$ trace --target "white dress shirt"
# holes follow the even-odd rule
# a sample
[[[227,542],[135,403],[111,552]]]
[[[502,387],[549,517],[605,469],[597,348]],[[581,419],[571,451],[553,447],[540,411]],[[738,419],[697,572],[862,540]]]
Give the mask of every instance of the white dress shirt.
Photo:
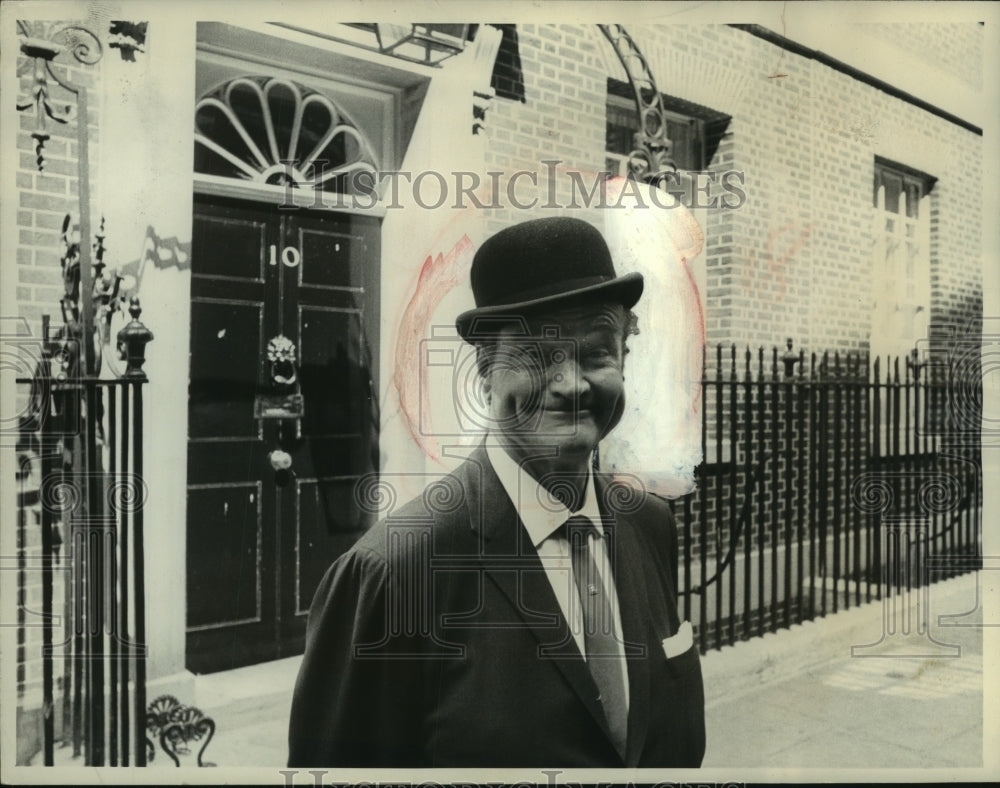
[[[629,685],[624,653],[619,605],[613,577],[603,539],[604,529],[596,499],[592,471],[588,475],[583,505],[577,512],[571,512],[528,473],[500,446],[486,445],[487,456],[501,483],[512,502],[537,552],[565,619],[568,623],[580,652],[586,658],[583,617],[573,571],[569,540],[559,528],[572,516],[587,516],[597,529],[588,535],[588,546],[602,580],[606,596],[610,601],[625,688],[626,709]]]

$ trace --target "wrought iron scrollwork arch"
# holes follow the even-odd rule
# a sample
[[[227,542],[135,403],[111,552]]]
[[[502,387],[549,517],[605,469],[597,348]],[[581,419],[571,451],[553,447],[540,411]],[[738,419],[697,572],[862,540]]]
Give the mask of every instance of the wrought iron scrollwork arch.
[[[638,179],[657,186],[677,171],[672,155],[672,143],[667,134],[667,123],[663,100],[648,62],[633,39],[620,24],[605,25],[597,25],[611,45],[625,70],[634,95],[639,119],[639,129],[633,137],[633,150],[629,153],[629,174]]]

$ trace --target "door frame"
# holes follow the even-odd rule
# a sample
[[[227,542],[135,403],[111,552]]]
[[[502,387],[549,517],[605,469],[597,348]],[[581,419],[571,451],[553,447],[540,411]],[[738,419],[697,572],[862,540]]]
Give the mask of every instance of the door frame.
[[[312,211],[359,215],[381,220],[386,217],[386,207],[381,201],[373,206],[360,205],[355,197],[325,193],[309,193],[299,189],[288,189],[278,186],[245,183],[222,177],[196,173],[192,180],[194,195],[236,199],[257,204],[260,207],[273,207],[292,204],[295,208]]]
[[[279,30],[246,30],[234,26],[200,23],[198,31],[195,102],[219,84],[220,75],[226,80],[242,76],[266,76],[288,79],[312,89],[341,106],[341,96],[350,94],[355,102],[369,100],[371,110],[366,114],[377,121],[381,154],[377,163],[379,171],[392,168],[402,147],[400,115],[403,98],[408,86],[429,80],[429,76],[409,68],[402,69],[393,61],[390,77],[385,67],[373,68],[372,64],[334,48],[310,46],[289,42],[291,36]],[[314,215],[333,214],[363,216],[375,221],[379,240],[387,207],[380,201],[372,206],[370,199],[362,203],[352,196],[247,182],[192,171],[192,218],[197,197],[237,200],[266,211],[288,206],[290,210],[303,209]],[[232,42],[242,34],[283,46],[282,57],[269,61],[242,42],[247,51],[235,51]],[[328,72],[362,78],[333,79],[316,69],[317,55],[325,61],[338,61],[342,67]],[[376,322],[368,341],[376,350],[381,346],[380,325]],[[375,280],[380,282],[382,262],[380,245],[373,263]],[[380,287],[374,292],[376,314],[381,312]],[[380,369],[376,366],[371,370],[377,393]],[[189,479],[185,470],[185,487],[199,484],[197,479]],[[279,494],[274,513],[280,518],[282,508]],[[222,31],[217,40],[203,40],[215,32]],[[276,550],[274,561],[280,560],[281,550]],[[276,621],[280,623],[281,611],[276,610]],[[281,638],[280,625],[276,630],[276,637]],[[359,131],[365,135],[366,129],[359,125]]]

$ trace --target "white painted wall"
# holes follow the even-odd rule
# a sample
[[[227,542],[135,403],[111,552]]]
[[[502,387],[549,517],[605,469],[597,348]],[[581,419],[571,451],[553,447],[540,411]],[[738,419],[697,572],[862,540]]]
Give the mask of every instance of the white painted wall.
[[[100,209],[106,217],[107,261],[117,267],[142,259],[138,291],[143,311],[140,319],[155,335],[147,350],[144,424],[145,462],[143,472],[148,498],[145,510],[145,566],[147,611],[148,677],[151,681],[184,671],[185,623],[187,396],[190,306],[190,260],[163,259],[148,240],[150,227],[160,239],[175,239],[189,250],[191,240],[195,41],[195,18],[172,12],[167,5],[150,3],[139,17],[149,22],[146,52],[137,54],[135,62],[124,62],[114,49],[105,54],[104,82],[101,133]]]
[[[455,172],[476,172],[485,183],[485,135],[472,135],[473,91],[489,85],[489,71],[477,66],[473,49],[449,59],[433,78],[401,169],[420,181],[419,201],[413,189],[400,182],[398,208],[387,208],[382,237],[382,320],[381,347],[382,467],[384,483],[392,485],[399,503],[419,493],[426,484],[426,474],[437,475],[455,466],[462,453],[476,441],[474,436],[459,436],[452,406],[453,367],[427,367],[424,341],[435,336],[434,345],[456,348],[454,358],[470,349],[454,333],[454,317],[474,304],[467,274],[475,249],[485,236],[485,212],[472,207],[456,208]],[[437,202],[441,186],[437,177],[430,173],[438,172],[444,178],[449,198],[438,208],[424,208]],[[420,304],[425,306],[427,319],[409,323],[406,319]],[[421,394],[421,374],[429,383]],[[391,195],[384,195],[384,202],[391,202]]]

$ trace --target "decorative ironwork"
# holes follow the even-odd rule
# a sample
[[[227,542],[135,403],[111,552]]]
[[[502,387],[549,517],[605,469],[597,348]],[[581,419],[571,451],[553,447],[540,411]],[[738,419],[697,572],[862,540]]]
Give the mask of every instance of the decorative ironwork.
[[[174,696],[164,695],[156,698],[148,706],[146,716],[146,728],[150,735],[158,741],[163,751],[179,768],[181,756],[191,755],[191,748],[187,745],[204,740],[197,754],[196,762],[199,767],[212,767],[214,763],[203,761],[204,752],[215,734],[215,722],[196,707],[183,705]],[[145,743],[148,762],[152,762],[155,757],[156,747],[148,736]]]
[[[90,189],[87,89],[59,77],[52,67],[52,61],[63,52],[68,52],[81,65],[95,65],[104,54],[97,35],[79,25],[59,26],[51,23],[37,22],[30,23],[18,20],[21,52],[27,60],[18,69],[19,76],[34,68],[34,80],[30,98],[19,100],[16,107],[20,112],[35,107],[36,127],[32,135],[36,142],[36,157],[40,171],[44,166],[43,144],[50,138],[47,128],[47,118],[60,123],[68,123],[70,119],[76,119],[78,188],[79,200],[80,238],[90,238]],[[83,347],[84,362],[82,366],[84,374],[96,374],[100,362],[94,345],[90,340],[94,317],[94,301],[89,297],[81,299],[79,317],[79,336],[87,339]],[[80,291],[90,296],[93,286],[89,243],[77,246],[79,254],[77,270]],[[50,79],[75,97],[75,107],[69,103],[61,110],[54,105],[49,92]]]
[[[99,230],[95,235],[92,247],[94,260],[91,269],[92,286],[90,296],[94,316],[93,341],[93,351],[95,359],[95,369],[100,369],[103,361],[107,361],[111,372],[117,377],[118,373],[111,355],[105,356],[102,349],[110,343],[111,324],[115,315],[123,312],[124,295],[120,293],[123,277],[114,271],[106,271],[104,220],[102,216]],[[80,224],[72,214],[66,214],[63,221],[61,235],[63,250],[60,260],[63,274],[64,294],[60,302],[66,337],[79,345],[83,337],[83,330],[80,322],[82,301],[80,255]]]
[[[982,466],[979,446],[957,446],[958,430],[943,420],[963,373],[949,363],[947,374],[917,376],[898,358],[887,371],[865,353],[797,353],[716,347],[713,359],[706,357],[700,392],[703,464],[695,470],[697,486],[674,502],[678,523],[678,593],[684,619],[691,620],[703,652],[878,599],[885,600],[886,617],[909,626],[894,605],[926,592],[928,583],[979,568],[982,539]],[[926,608],[918,605],[915,618],[907,619],[924,632],[885,631],[881,643],[854,647],[854,656],[876,655],[882,648],[912,648],[908,656],[948,656],[951,648],[926,639]],[[982,375],[968,375],[971,384],[981,387]]]
[[[925,367],[929,365],[930,361],[926,358],[922,358],[920,351],[917,347],[913,347],[906,359],[906,365],[913,373],[915,380],[919,382],[920,376]]]
[[[794,368],[795,364],[801,362],[800,353],[796,353],[793,349],[793,338],[787,338],[786,343],[786,352],[782,354],[781,359],[784,365],[784,374],[785,378],[792,378],[794,375]],[[800,370],[804,369],[804,363],[800,368]]]
[[[138,297],[133,296],[130,302],[129,313],[132,319],[117,335],[117,343],[119,359],[125,361],[127,365],[122,376],[126,378],[136,378],[145,379],[147,374],[141,369],[145,361],[145,346],[154,339],[153,333],[139,320],[141,309]]]
[[[109,47],[120,51],[122,60],[128,62],[135,62],[135,52],[144,53],[143,45],[145,44],[147,32],[147,22],[111,21],[109,31],[110,36]]]
[[[289,80],[263,77],[241,77],[226,83],[197,103],[195,126],[196,156],[195,169],[199,172],[247,180],[255,183],[285,185],[323,191],[346,192],[359,173],[368,173],[373,184],[377,178],[377,160],[371,145],[343,110],[327,97]]]
[[[94,274],[93,278],[94,284],[92,296],[95,304],[95,325],[94,332],[97,345],[98,366],[103,355],[103,348],[109,344],[112,318],[123,311],[124,296],[120,294],[123,278],[114,270],[105,270],[107,266],[104,261],[105,247],[104,219],[102,216],[99,230],[95,237],[95,262],[93,268]]]
[[[269,340],[266,349],[266,357],[269,363],[268,381],[264,389],[255,396],[255,414],[256,418],[277,419],[301,419],[304,414],[304,400],[299,390],[297,371],[295,344],[287,337],[279,334]],[[301,428],[297,424],[296,431]]]
[[[273,364],[282,364],[287,363],[294,364],[296,356],[295,345],[293,341],[283,335],[278,335],[269,340],[266,350],[266,354],[269,361]],[[292,372],[294,378],[294,369]]]
[[[82,26],[74,25],[58,27],[52,23],[36,22],[30,23],[18,19],[17,24],[21,53],[25,59],[16,72],[19,78],[33,68],[33,81],[29,96],[20,97],[16,104],[18,112],[35,108],[36,126],[31,135],[35,142],[36,161],[39,171],[43,171],[45,162],[44,151],[45,143],[52,137],[48,132],[47,119],[63,125],[75,118],[77,108],[75,103],[57,103],[51,95],[50,80],[77,97],[80,89],[60,78],[52,67],[53,60],[66,51],[78,62],[85,65],[95,65],[103,55],[102,45],[96,35]]]
[[[68,326],[75,326],[79,319],[80,275],[80,231],[79,222],[74,220],[70,214],[66,214],[63,221],[60,239],[63,245],[63,253],[60,258],[64,287],[64,293],[61,304],[64,321]]]
[[[635,133],[628,163],[630,175],[651,185],[660,185],[673,180],[677,169],[672,157],[672,143],[667,134],[667,125],[662,96],[657,87],[655,79],[647,61],[632,38],[621,25],[597,25],[611,44],[624,68],[633,91],[639,118],[640,129]]]
[[[277,335],[269,341],[266,350],[266,355],[270,365],[270,378],[276,388],[287,388],[295,385],[297,380],[296,365],[296,351],[294,342],[283,335]]]

